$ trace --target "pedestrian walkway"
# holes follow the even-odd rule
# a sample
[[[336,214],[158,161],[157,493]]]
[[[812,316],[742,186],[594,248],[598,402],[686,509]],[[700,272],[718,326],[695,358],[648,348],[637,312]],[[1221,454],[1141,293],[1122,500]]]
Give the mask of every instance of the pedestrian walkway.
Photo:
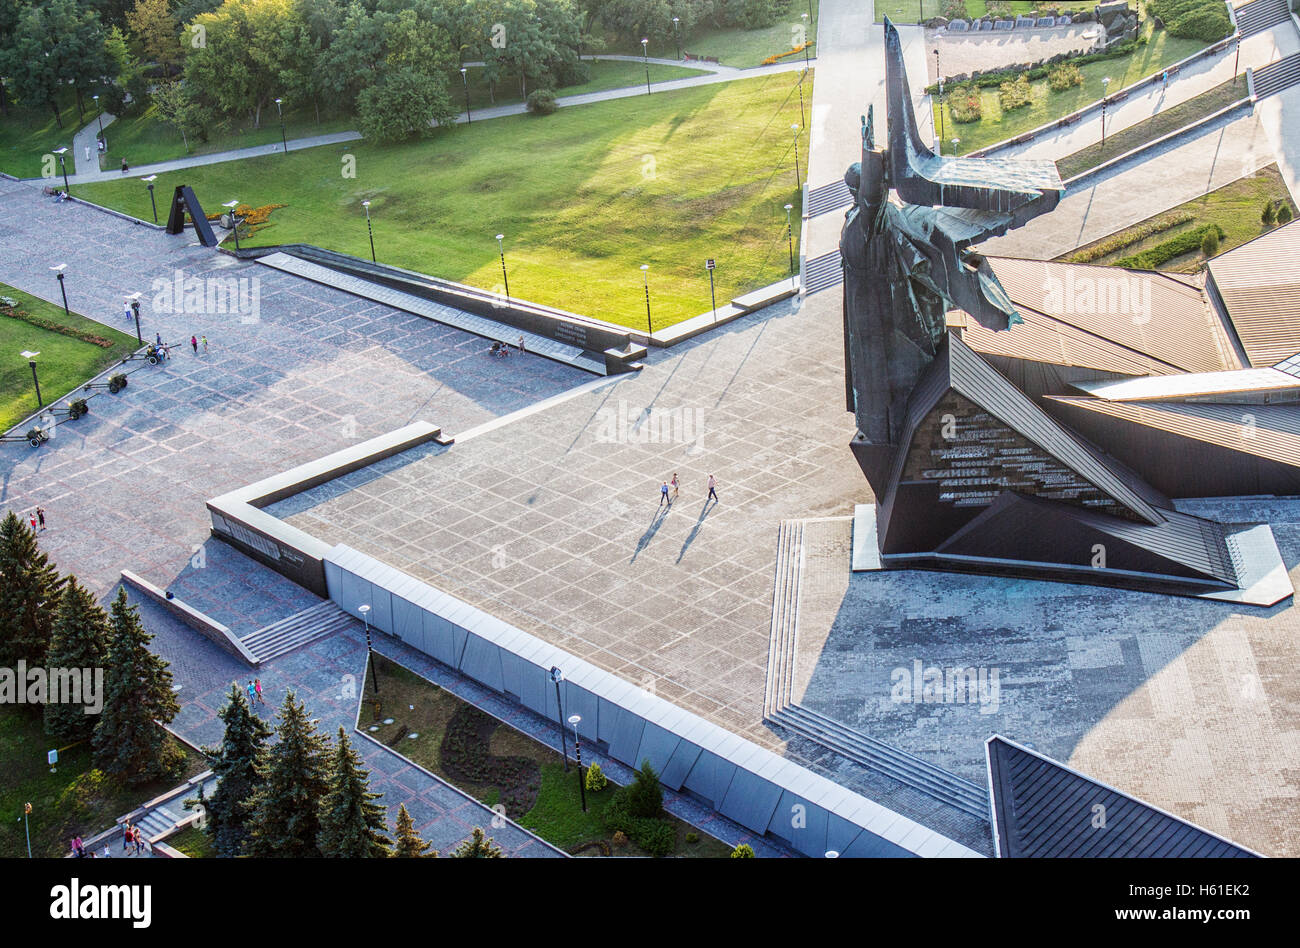
[[[106,129],[113,123],[116,117],[105,113],[90,122],[75,134],[70,156],[77,173],[99,174],[101,169],[101,158],[98,151],[98,137],[101,126]]]

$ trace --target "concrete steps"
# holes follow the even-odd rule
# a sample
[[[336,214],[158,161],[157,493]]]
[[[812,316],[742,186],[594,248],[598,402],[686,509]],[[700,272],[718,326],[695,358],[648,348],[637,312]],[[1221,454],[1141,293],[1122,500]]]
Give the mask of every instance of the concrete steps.
[[[1286,22],[1289,18],[1288,0],[1256,0],[1235,9],[1234,12],[1241,35],[1244,38],[1264,32],[1281,23]]]
[[[799,521],[784,521],[779,525],[772,614],[764,705],[765,718],[776,714],[791,703],[791,679],[793,675],[797,632],[799,590],[803,551],[803,523]]]
[[[806,211],[806,216],[810,218],[834,211],[848,208],[852,204],[853,198],[848,186],[841,180],[809,190]]]
[[[841,257],[838,248],[820,256],[807,261],[805,267],[805,277],[806,293],[811,294],[840,284],[843,280],[843,273]]]
[[[357,620],[330,601],[324,601],[316,605],[303,610],[247,635],[240,640],[257,658],[259,663],[264,663],[345,628]]]
[[[1300,83],[1300,54],[1294,54],[1255,70],[1253,75],[1255,94],[1259,100],[1282,91]]]

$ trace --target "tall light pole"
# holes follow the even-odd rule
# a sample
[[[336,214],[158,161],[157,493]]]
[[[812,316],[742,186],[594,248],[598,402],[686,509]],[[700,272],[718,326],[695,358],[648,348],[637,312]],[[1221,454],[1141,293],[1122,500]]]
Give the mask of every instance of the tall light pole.
[[[796,170],[796,190],[799,191],[802,186],[798,147],[798,136],[800,129],[800,125],[792,123],[791,127],[794,137],[794,155]]]
[[[222,206],[228,208],[237,251],[240,249],[238,234],[238,221],[235,210],[239,203],[236,199],[222,204]]]
[[[159,223],[155,196],[154,191],[154,183],[158,177],[155,173],[141,179],[145,182],[150,196],[153,213],[154,221],[156,225]]]
[[[1241,35],[1239,29],[1236,35],[1236,40],[1235,45],[1236,47],[1234,65],[1234,77],[1233,82],[1235,87],[1235,84],[1239,69],[1240,45]]]
[[[937,45],[934,51],[936,66],[936,71],[939,101],[937,111],[939,119],[939,126],[938,145],[940,154],[942,154],[942,143],[944,138],[943,115],[943,83],[942,74],[940,70],[940,51]]]
[[[792,204],[787,203],[784,207],[787,215],[787,232],[789,251],[789,272],[793,290],[795,288],[794,265],[793,243],[792,236],[792,222],[791,213],[793,208]]]
[[[506,300],[509,301],[510,297],[507,272],[503,246],[504,234],[495,235],[499,245],[500,259]]]
[[[674,27],[677,50],[677,57],[679,61],[682,59],[682,53],[680,37],[680,18],[675,15],[672,19]]]
[[[640,267],[643,277],[643,284],[645,296],[647,320],[647,327],[648,335],[652,335],[652,328],[650,302],[650,298],[648,290],[648,273],[649,265],[643,263]]]
[[[70,314],[64,282],[64,272],[67,265],[63,263],[50,267],[50,269],[55,272],[60,287],[65,315],[65,317],[70,318]]]
[[[282,111],[282,98],[277,97],[274,101],[277,108],[277,112],[282,133],[283,154],[287,155],[287,139]]]
[[[799,78],[798,86],[801,114],[801,124],[806,124],[806,120],[804,100],[802,85],[808,71],[807,66]]]
[[[643,63],[645,67],[646,82],[647,88],[647,95],[651,94],[650,76],[648,68],[648,38],[642,38],[641,43],[643,50]]]
[[[99,142],[104,140],[102,117],[102,111],[99,107],[99,95],[97,94],[92,96],[96,106],[98,127],[99,131]],[[106,141],[104,147],[104,151],[106,154]],[[97,147],[97,154],[98,152],[98,145]]]
[[[36,395],[38,403],[38,409],[43,407],[43,402],[39,386],[39,381],[37,375],[37,365],[35,357],[39,355],[40,351],[29,351],[24,350],[19,354],[28,360],[32,372]]]
[[[554,666],[550,669],[550,677],[555,685],[557,700],[557,719],[562,745],[562,754],[565,772],[568,773],[568,763],[566,741],[560,684],[565,679],[562,670]]]
[[[30,831],[28,821],[29,816],[32,811],[32,806],[30,802],[24,803],[24,822],[26,834],[28,856],[29,860],[32,856],[30,841]]]
[[[365,624],[365,632],[368,655],[368,664],[371,671],[372,683],[376,696],[380,695],[380,690],[376,674],[370,627],[368,621],[368,615],[372,607],[368,604],[363,604],[358,607],[358,611],[361,615]]]
[[[1105,128],[1107,105],[1107,90],[1111,80],[1108,76],[1103,78],[1103,92],[1101,122],[1101,136],[1100,147],[1104,152],[1105,136]]]
[[[575,755],[577,763],[577,771],[582,809],[585,814],[587,810],[585,799],[585,781],[581,758],[580,743],[579,735],[577,727],[582,719],[580,715],[574,714],[569,717],[568,721],[574,730],[575,740]]]
[[[53,154],[58,156],[61,170],[65,186],[65,195],[70,196],[70,189],[66,169],[65,156],[68,150],[66,146],[53,150]]]
[[[470,107],[470,100],[467,82],[467,67],[462,66],[459,71],[462,76],[466,106],[467,124],[472,124],[472,115]]]
[[[809,31],[811,27],[811,22],[809,14],[803,12],[801,16],[804,25],[803,34],[803,49],[805,61],[805,74],[809,67],[809,60],[808,49],[810,41],[809,35]]]
[[[142,335],[140,321],[140,291],[132,294],[128,297],[134,318],[137,335],[138,345],[143,346]]]
[[[706,270],[708,271],[710,283],[710,290],[713,319],[716,323],[716,301],[714,281],[715,260],[712,258],[706,259]]]
[[[373,236],[373,232],[369,210],[371,202],[365,199],[361,204],[365,210],[370,246],[372,254],[372,262],[377,262]]]

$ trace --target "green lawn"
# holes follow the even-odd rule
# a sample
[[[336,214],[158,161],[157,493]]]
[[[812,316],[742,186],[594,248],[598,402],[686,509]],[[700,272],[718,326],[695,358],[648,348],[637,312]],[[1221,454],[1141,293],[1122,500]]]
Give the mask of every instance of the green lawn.
[[[504,233],[511,294],[638,328],[646,325],[640,264],[648,263],[654,325],[662,327],[709,310],[708,258],[715,258],[718,300],[779,281],[787,275],[784,204],[798,204],[790,126],[799,123],[798,74],[783,74],[561,109],[551,117],[513,116],[433,132],[420,142],[388,147],[362,142],[195,168],[159,176],[159,194],[187,182],[208,209],[234,198],[252,206],[283,203],[249,244],[309,243],[364,257],[370,254],[361,200],[370,199],[379,260],[491,290],[501,282],[496,233]],[[150,220],[147,192],[134,179],[81,186],[80,197]],[[356,178],[341,176],[344,154],[356,156]],[[806,168],[807,133],[800,132],[800,168]]]
[[[83,124],[76,110],[74,96],[67,94],[61,104],[62,129],[57,123],[51,110],[45,106],[33,109],[24,108],[11,102],[9,116],[0,116],[0,171],[21,178],[37,178],[49,170],[42,157],[62,145],[71,149],[74,134]],[[93,107],[85,113],[87,122],[94,116],[93,102],[87,101],[87,105]],[[67,166],[70,175],[75,169],[69,152]],[[57,162],[51,165],[57,177]]]
[[[106,368],[129,355],[137,346],[135,335],[127,335],[75,314],[68,319],[61,308],[0,283],[0,296],[17,299],[19,309],[72,328],[86,331],[113,343],[112,348],[105,348],[5,315],[0,307],[0,352],[5,356],[0,362],[0,433],[38,409],[29,361],[17,355],[23,351],[39,352],[37,371],[44,403],[48,404],[69,393]]]
[[[589,79],[585,83],[553,89],[557,96],[570,96],[625,87],[644,87],[646,70],[643,63],[595,59],[586,61],[590,71]],[[469,86],[471,111],[524,101],[519,80],[511,77],[495,85],[495,99],[491,95],[482,67],[469,67],[464,81]],[[706,70],[658,64],[649,64],[651,84],[706,74]],[[460,108],[464,107],[464,84],[458,74],[452,81],[453,102]]]
[[[1087,262],[1103,265],[1113,264],[1119,258],[1141,252],[1187,231],[1209,223],[1217,224],[1227,233],[1220,243],[1220,254],[1270,230],[1262,224],[1260,217],[1266,200],[1286,200],[1297,211],[1275,164],[1216,190],[1110,236],[1077,249],[1059,259],[1069,262]],[[1194,272],[1204,264],[1204,258],[1200,250],[1167,261],[1160,269],[1182,272]],[[1094,256],[1100,245],[1113,248],[1110,252]],[[1166,228],[1161,225],[1171,219],[1180,220],[1175,226]],[[1156,231],[1146,238],[1139,235]]]
[[[886,14],[895,24],[914,24],[920,19],[926,19],[943,15],[943,0],[875,0],[874,6],[876,22],[882,22]],[[987,11],[986,0],[968,0],[965,4],[968,18],[975,19],[984,16]],[[1014,14],[1028,13],[1039,8],[1041,4],[1028,0],[1011,0],[1007,5]]]
[[[192,825],[163,840],[166,844],[192,858],[210,858],[215,857],[216,851],[208,833]]]
[[[1113,93],[1194,53],[1206,45],[1199,41],[1171,37],[1165,30],[1151,33],[1151,40],[1127,57],[1089,63],[1080,67],[1083,83],[1063,92],[1052,92],[1046,79],[1031,82],[1033,101],[1027,106],[1003,114],[997,87],[981,89],[982,119],[972,123],[954,123],[946,102],[942,106],[942,123],[945,153],[952,154],[951,138],[961,139],[956,153],[963,154],[1012,138],[1078,110],[1100,99],[1106,87],[1103,78],[1110,77],[1109,91]],[[945,84],[945,96],[950,88]]]
[[[791,0],[790,7],[772,26],[753,30],[745,30],[738,27],[717,28],[702,24],[688,34],[683,34],[681,44],[683,51],[699,57],[715,57],[721,64],[740,68],[756,67],[769,57],[788,51],[796,45],[806,23],[801,15],[807,13],[810,5],[812,10],[811,23],[807,30],[807,38],[815,42],[820,0]],[[677,57],[677,43],[670,39],[658,48],[651,46],[647,53],[652,57],[673,59]],[[632,40],[610,51],[639,56],[642,51],[639,42]],[[816,56],[815,44],[809,51],[810,56]]]
[[[367,670],[360,725],[365,732],[489,806],[499,804],[501,787],[456,778],[442,765],[443,742],[450,720],[467,705],[457,697],[382,656],[376,654],[374,672],[378,675],[381,710],[377,718],[373,712],[374,691],[371,673]],[[612,782],[600,792],[586,792],[587,811],[583,812],[576,765],[571,762],[567,771],[558,753],[500,722],[490,734],[490,753],[495,757],[534,761],[541,772],[534,804],[523,814],[506,811],[507,816],[558,847],[569,851],[588,846],[581,855],[601,855],[601,843],[608,846],[612,855],[641,856],[645,855],[634,843],[615,844],[600,819],[617,788]],[[677,833],[679,857],[724,858],[730,854],[729,846],[671,817]],[[382,721],[391,717],[395,723],[385,726]],[[484,825],[483,830],[491,836],[491,826]],[[696,842],[687,842],[688,834],[696,837]]]
[[[25,857],[27,852],[22,815],[25,802],[34,806],[29,822],[34,857],[59,857],[70,851],[71,837],[79,834],[85,839],[112,827],[115,819],[205,769],[201,757],[186,747],[186,769],[174,780],[129,788],[92,767],[90,749],[86,743],[63,747],[44,733],[42,716],[29,706],[0,706],[0,770],[5,774],[0,784],[0,859]],[[60,759],[54,774],[47,764],[47,750],[58,749]]]
[[[1247,85],[1243,74],[1191,99],[1174,106],[1132,126],[1107,135],[1104,147],[1098,142],[1057,161],[1057,167],[1062,179],[1066,180],[1108,160],[1159,138],[1220,110],[1247,96]]]

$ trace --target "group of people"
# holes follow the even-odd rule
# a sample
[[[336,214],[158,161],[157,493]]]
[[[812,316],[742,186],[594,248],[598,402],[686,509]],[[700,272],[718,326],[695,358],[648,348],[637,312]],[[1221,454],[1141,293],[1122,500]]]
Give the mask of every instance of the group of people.
[[[132,848],[134,848],[134,853],[138,855],[144,851],[146,843],[141,830],[139,826],[133,826],[129,821],[124,825],[123,847],[123,851],[129,855]]]
[[[38,505],[30,516],[30,523],[33,531],[43,530],[46,528],[45,517],[45,510]]]
[[[162,341],[160,333],[156,333],[155,343],[146,348],[146,356],[156,356],[160,362],[168,357],[170,347]],[[209,350],[209,343],[205,335],[201,336],[192,335],[189,342],[195,355],[198,356],[200,344],[205,355]]]
[[[254,703],[265,705],[262,686],[260,679],[250,679],[246,687],[249,703],[251,707]]]
[[[489,351],[491,356],[504,358],[510,356],[510,345],[498,341],[494,341]],[[519,334],[517,347],[520,354],[524,354],[526,350],[524,334]]]
[[[670,506],[677,498],[680,485],[678,475],[675,471],[670,481],[661,482],[659,507]],[[720,503],[716,490],[717,483],[714,474],[709,474],[707,478],[707,489],[706,504],[711,500],[716,503]]]

